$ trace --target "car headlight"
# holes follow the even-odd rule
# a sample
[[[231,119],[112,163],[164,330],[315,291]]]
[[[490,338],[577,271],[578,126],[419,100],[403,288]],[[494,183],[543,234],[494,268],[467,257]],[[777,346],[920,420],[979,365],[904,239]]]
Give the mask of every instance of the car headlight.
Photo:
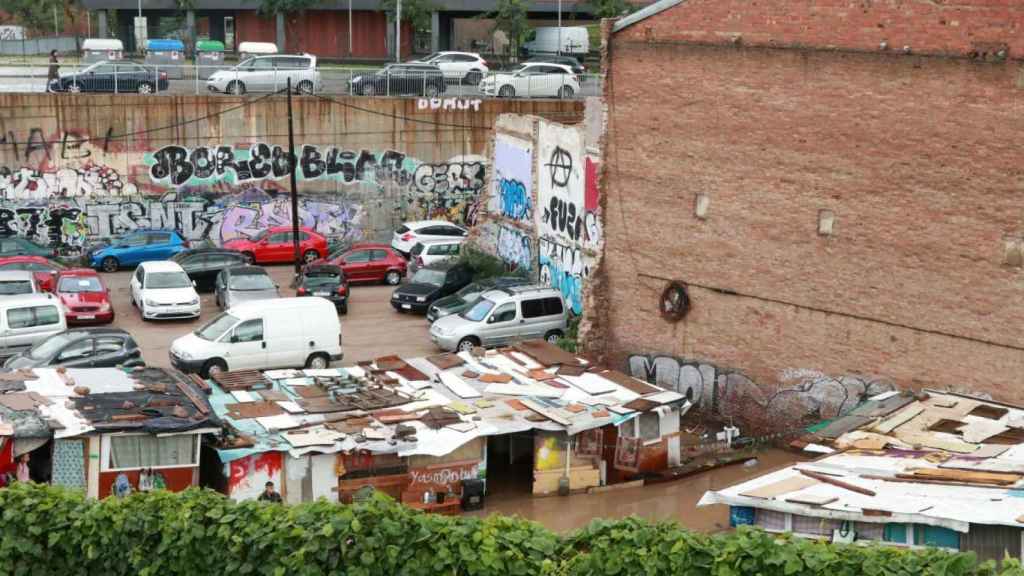
[[[174,355],[175,355],[180,358],[186,360],[192,360],[193,356],[189,353],[185,351],[172,351]]]
[[[158,305],[160,304],[155,301],[149,299],[145,299],[143,303],[147,306],[160,306]]]
[[[196,297],[189,301],[190,306],[191,305],[197,305],[200,303],[200,299],[197,297]]]
[[[426,296],[418,296],[416,299],[416,301],[421,303],[426,301]]]
[[[443,309],[439,309],[435,308],[434,312],[438,318],[450,315],[449,311]]]
[[[102,303],[100,307],[100,311],[102,312],[106,312],[110,310],[112,306],[108,303]]]
[[[392,298],[393,300],[397,300],[400,298],[398,294],[397,293],[393,293]]]

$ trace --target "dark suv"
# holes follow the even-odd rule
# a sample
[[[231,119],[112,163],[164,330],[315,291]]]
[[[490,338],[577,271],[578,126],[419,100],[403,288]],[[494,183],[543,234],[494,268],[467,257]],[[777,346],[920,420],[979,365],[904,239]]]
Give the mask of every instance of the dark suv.
[[[436,65],[430,64],[408,63],[410,64],[392,64],[372,75],[356,76],[352,81],[352,94],[368,96],[381,95],[417,95],[429,97],[437,96],[445,91],[446,85],[442,71]]]
[[[391,299],[392,306],[399,312],[413,311],[419,313],[425,313],[433,302],[458,291],[472,281],[473,273],[469,266],[460,262],[441,262],[421,268],[412,276],[408,282],[395,290]]]
[[[531,283],[527,279],[515,276],[506,276],[502,277],[488,278],[472,282],[453,294],[438,300],[428,308],[427,319],[430,323],[442,317],[459,313],[469,308],[485,292],[489,290],[508,287],[525,285]]]

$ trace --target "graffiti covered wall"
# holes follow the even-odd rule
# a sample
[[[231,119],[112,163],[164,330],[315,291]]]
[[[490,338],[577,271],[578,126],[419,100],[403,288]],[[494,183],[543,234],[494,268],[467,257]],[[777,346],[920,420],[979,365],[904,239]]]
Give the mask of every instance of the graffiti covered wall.
[[[241,104],[207,96],[169,97],[143,102],[132,96],[95,96],[90,106],[43,94],[2,94],[0,106],[21,111],[16,117],[0,118],[0,234],[19,234],[73,253],[89,242],[137,228],[174,227],[191,240],[223,241],[291,220],[288,200],[291,165],[281,120],[286,112],[282,99],[260,99]],[[517,109],[521,104],[486,101],[474,107],[417,107],[415,100],[391,99],[360,103],[359,109],[301,98],[296,100],[296,169],[302,222],[333,238],[383,240],[404,220],[441,218],[472,226],[477,220],[489,169],[483,154],[497,114]],[[563,115],[576,105],[552,102],[533,107]],[[434,122],[460,129],[425,130]]]

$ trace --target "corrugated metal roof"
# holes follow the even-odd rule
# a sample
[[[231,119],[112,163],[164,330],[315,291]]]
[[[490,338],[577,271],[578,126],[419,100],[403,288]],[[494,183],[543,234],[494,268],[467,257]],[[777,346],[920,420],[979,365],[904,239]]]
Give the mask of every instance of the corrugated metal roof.
[[[650,5],[619,20],[613,25],[613,32],[618,32],[630,26],[684,2],[686,0],[660,0],[660,1]]]

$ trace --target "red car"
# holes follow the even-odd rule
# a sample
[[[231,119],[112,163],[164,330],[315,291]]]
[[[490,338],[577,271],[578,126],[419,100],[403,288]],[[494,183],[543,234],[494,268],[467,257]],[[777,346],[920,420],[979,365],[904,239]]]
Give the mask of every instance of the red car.
[[[54,279],[57,273],[66,269],[64,265],[41,256],[11,256],[0,258],[0,270],[20,270],[32,272],[41,291],[47,291],[52,292],[54,287]]]
[[[224,243],[223,248],[242,252],[252,264],[279,263],[294,262],[293,228],[288,226],[279,226],[262,231],[255,237],[251,239],[235,239]],[[300,251],[304,263],[309,263],[326,256],[328,252],[328,243],[326,238],[311,229],[303,227],[299,229]]]
[[[341,267],[348,281],[352,283],[369,282],[382,282],[392,285],[398,285],[406,274],[407,268],[407,261],[386,244],[358,243],[339,255],[332,255],[325,263],[333,264]]]
[[[111,323],[114,319],[115,314],[109,298],[109,290],[105,285],[96,271],[88,268],[75,268],[60,271],[56,277],[56,287],[55,291],[65,308],[65,313],[68,324],[100,324]]]

